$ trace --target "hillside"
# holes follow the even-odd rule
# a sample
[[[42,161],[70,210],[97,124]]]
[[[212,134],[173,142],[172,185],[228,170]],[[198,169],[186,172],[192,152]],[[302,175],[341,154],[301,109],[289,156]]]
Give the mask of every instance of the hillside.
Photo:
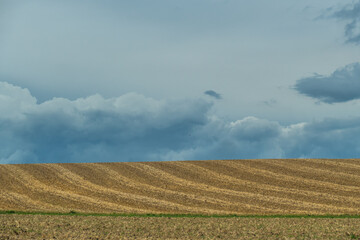
[[[188,213],[211,214],[360,214],[360,159],[288,159],[278,160],[223,160],[201,161],[122,163],[36,164],[12,165],[0,165],[0,210],[42,211],[61,212],[77,211],[82,212],[137,213]]]

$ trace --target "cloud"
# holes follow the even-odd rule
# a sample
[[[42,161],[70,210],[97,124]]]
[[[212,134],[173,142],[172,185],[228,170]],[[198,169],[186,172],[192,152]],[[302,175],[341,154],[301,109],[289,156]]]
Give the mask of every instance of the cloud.
[[[218,93],[212,90],[208,90],[204,92],[204,94],[215,98],[218,99],[222,99],[222,96]]]
[[[360,144],[360,118],[353,118],[351,119],[326,119],[309,123],[304,123],[298,126],[290,127],[284,138],[285,142],[282,144],[284,149],[287,149],[286,156],[291,157],[331,158],[356,158],[360,153],[359,142]]]
[[[353,63],[342,68],[338,69],[329,76],[316,75],[298,80],[294,88],[300,93],[305,95],[319,100],[320,101],[328,103],[346,102],[360,98],[360,63]]]
[[[183,159],[242,159],[265,158],[355,158],[359,156],[360,152],[360,118],[346,119],[326,119],[319,121],[298,123],[287,126],[282,126],[277,122],[252,117],[248,117],[234,122],[226,123],[219,120],[214,120],[205,127],[199,137],[200,141],[191,148],[178,151],[172,151],[164,155],[164,160]]]
[[[356,1],[346,6],[341,9],[334,12],[331,16],[332,17],[342,20],[346,22],[345,29],[345,37],[347,38],[347,42],[351,43],[360,44],[360,1]]]
[[[327,119],[312,122],[282,125],[278,122],[249,116],[235,121],[229,121],[211,114],[212,102],[201,99],[174,101],[155,100],[136,93],[130,93],[114,98],[107,98],[97,95],[71,100],[63,98],[56,98],[39,104],[28,90],[1,81],[0,86],[0,163],[83,162],[143,161],[255,158],[282,158],[317,157],[332,158],[357,157],[360,153],[360,118],[344,119]]]
[[[268,107],[272,107],[278,103],[279,102],[275,99],[271,99],[263,101],[260,103]]]
[[[49,162],[110,161],[137,161],[156,160],[148,156],[159,154],[165,151],[187,147],[190,142],[189,137],[192,131],[199,126],[206,124],[207,119],[206,115],[212,104],[202,99],[178,101],[161,101],[145,97],[135,93],[129,93],[119,97],[106,99],[99,95],[95,95],[73,101],[63,98],[56,98],[40,104],[30,95],[29,91],[6,83],[0,83],[0,104],[1,108],[0,119],[0,143],[2,147],[0,154],[0,162]]]

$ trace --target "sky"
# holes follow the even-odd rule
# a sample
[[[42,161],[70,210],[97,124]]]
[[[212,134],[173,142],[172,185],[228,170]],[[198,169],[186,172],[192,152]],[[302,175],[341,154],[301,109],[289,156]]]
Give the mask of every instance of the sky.
[[[103,162],[113,162],[271,158],[359,158],[360,151],[360,0],[278,0],[274,1],[260,0],[154,0],[108,1],[82,0],[77,1],[63,0],[0,0],[0,163]]]

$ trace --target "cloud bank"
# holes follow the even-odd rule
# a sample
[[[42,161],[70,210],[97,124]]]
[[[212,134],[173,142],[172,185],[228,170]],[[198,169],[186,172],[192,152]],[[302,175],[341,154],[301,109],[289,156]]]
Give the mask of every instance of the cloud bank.
[[[155,100],[136,93],[129,93],[116,98],[103,98],[99,94],[71,101],[64,98],[56,98],[39,104],[28,90],[0,81],[0,163],[90,162],[131,161],[191,160],[200,159],[269,158],[325,157],[329,158],[356,157],[360,155],[360,118],[348,119],[328,119],[317,122],[301,123],[284,126],[275,121],[250,117],[234,121],[228,121],[211,114],[212,103],[203,99],[172,101]]]
[[[222,99],[222,98],[221,94],[218,93],[212,90],[208,90],[204,92],[204,94],[212,97],[216,99]]]
[[[345,102],[353,100],[360,98],[360,63],[353,63],[342,68],[338,69],[329,76],[317,75],[310,77],[305,78],[298,80],[294,88],[300,93],[326,103],[330,103]]]
[[[347,40],[347,42],[351,43],[360,44],[360,1],[356,1],[351,4],[346,6],[339,10],[334,12],[332,15],[332,17],[342,20],[346,22],[345,29],[345,36]]]

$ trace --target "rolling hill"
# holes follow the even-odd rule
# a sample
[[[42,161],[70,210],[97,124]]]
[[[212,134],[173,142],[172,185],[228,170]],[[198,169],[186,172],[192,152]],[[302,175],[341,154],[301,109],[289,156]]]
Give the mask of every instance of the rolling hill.
[[[360,214],[360,159],[261,159],[259,160],[228,160],[116,163],[84,163],[0,165],[0,210],[36,211],[51,212],[67,212],[72,211],[106,213],[137,213],[222,214]]]

